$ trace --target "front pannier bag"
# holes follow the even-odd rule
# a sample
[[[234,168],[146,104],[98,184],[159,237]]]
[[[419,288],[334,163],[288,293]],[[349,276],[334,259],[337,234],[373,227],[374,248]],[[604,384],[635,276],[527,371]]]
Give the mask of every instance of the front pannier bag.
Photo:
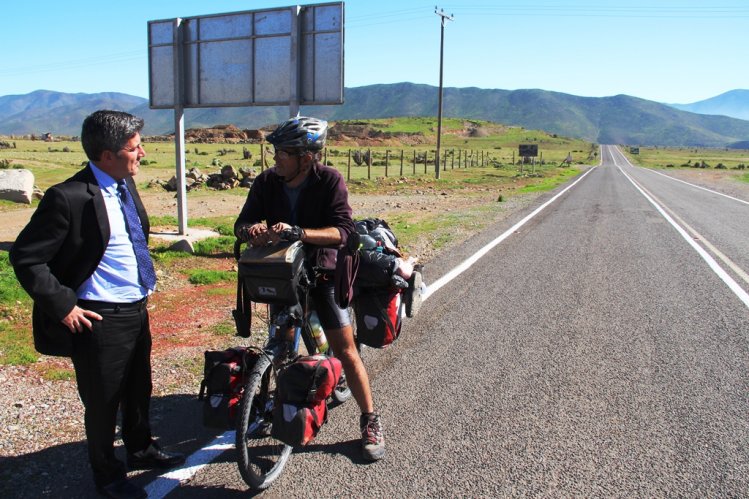
[[[277,383],[277,397],[273,415],[272,436],[288,445],[296,446],[305,445],[314,439],[320,429],[327,419],[327,399],[331,396],[337,385],[342,373],[342,365],[338,359],[325,355],[319,354],[300,358],[279,372]]]
[[[246,348],[237,347],[221,351],[206,351],[204,355],[204,378],[201,383],[199,400],[203,400],[203,425],[210,428],[225,429],[234,428],[238,409],[238,405],[241,399],[245,370],[251,354]]]

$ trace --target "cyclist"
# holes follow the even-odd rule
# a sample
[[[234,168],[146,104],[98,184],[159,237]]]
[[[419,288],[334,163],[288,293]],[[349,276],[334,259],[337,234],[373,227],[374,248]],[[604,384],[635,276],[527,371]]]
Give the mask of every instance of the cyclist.
[[[285,240],[300,240],[313,249],[308,254],[309,264],[323,272],[311,294],[328,340],[337,357],[341,360],[348,384],[361,410],[360,424],[363,458],[373,461],[381,459],[385,452],[382,424],[379,414],[375,413],[368,376],[356,347],[349,315],[335,302],[333,273],[335,269],[337,250],[355,229],[352,218],[352,210],[348,202],[348,192],[342,175],[335,169],[321,164],[321,152],[325,145],[328,122],[310,117],[296,117],[282,123],[265,139],[275,147],[275,166],[263,172],[254,180],[246,201],[234,226],[235,234],[239,239],[254,245],[274,244],[280,241],[283,230]]]

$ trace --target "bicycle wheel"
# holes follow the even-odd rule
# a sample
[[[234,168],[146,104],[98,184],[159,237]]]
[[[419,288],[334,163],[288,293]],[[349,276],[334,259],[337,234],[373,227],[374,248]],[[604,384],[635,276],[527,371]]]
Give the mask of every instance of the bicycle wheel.
[[[236,447],[239,454],[238,465],[241,476],[250,487],[260,490],[267,488],[281,473],[292,451],[291,447],[271,437],[272,416],[276,386],[276,374],[268,357],[262,354],[258,359],[248,378],[240,405],[236,436]]]

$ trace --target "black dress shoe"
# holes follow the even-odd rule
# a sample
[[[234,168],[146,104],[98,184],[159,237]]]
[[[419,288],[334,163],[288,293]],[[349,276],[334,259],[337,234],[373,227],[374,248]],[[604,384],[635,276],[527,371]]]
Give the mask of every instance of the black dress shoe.
[[[143,499],[147,497],[147,493],[145,489],[125,479],[121,479],[104,486],[97,486],[98,493],[104,497],[115,499]]]
[[[156,468],[165,469],[174,467],[182,464],[186,461],[184,454],[178,453],[170,453],[162,450],[156,442],[152,442],[145,450],[129,454],[127,457],[128,468],[132,470],[135,469],[152,469]]]

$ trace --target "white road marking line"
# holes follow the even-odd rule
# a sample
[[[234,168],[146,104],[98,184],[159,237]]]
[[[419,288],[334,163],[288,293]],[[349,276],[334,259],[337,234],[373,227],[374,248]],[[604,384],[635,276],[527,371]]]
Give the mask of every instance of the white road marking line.
[[[647,168],[640,167],[642,170],[654,173],[662,176],[671,180],[683,183],[697,189],[700,189],[709,192],[713,194],[719,195],[738,202],[749,205],[749,201],[746,201],[729,195],[687,182],[683,180],[676,178],[655,170]],[[629,166],[636,167],[624,156],[623,156],[625,160]]]
[[[228,431],[217,437],[203,448],[190,455],[181,467],[171,470],[159,476],[145,487],[147,494],[150,499],[160,499],[164,497],[179,485],[182,481],[187,480],[194,476],[199,470],[206,466],[224,452],[234,447],[235,439],[235,431]]]
[[[422,300],[426,300],[438,290],[469,268],[488,252],[505,239],[516,231],[540,212],[573,187],[592,171],[597,167],[592,167],[574,182],[542,205],[495,239],[486,245],[470,257],[428,286],[423,295]]]
[[[703,245],[744,281],[749,285],[749,275],[740,267],[685,221],[648,190],[643,187],[642,188],[654,199],[687,231],[695,238],[701,241]],[[709,192],[727,197],[733,200],[745,203],[745,201],[715,191],[691,184],[656,171],[652,172],[666,177]],[[635,167],[618,149],[616,149],[628,166]],[[642,168],[644,171],[649,169]]]
[[[680,225],[676,223],[670,215],[627,174],[614,160],[615,165],[619,170],[635,187],[659,212],[677,231],[687,242],[703,259],[713,271],[745,305],[749,309],[749,295],[712,257],[709,253],[698,244],[695,241]]]

